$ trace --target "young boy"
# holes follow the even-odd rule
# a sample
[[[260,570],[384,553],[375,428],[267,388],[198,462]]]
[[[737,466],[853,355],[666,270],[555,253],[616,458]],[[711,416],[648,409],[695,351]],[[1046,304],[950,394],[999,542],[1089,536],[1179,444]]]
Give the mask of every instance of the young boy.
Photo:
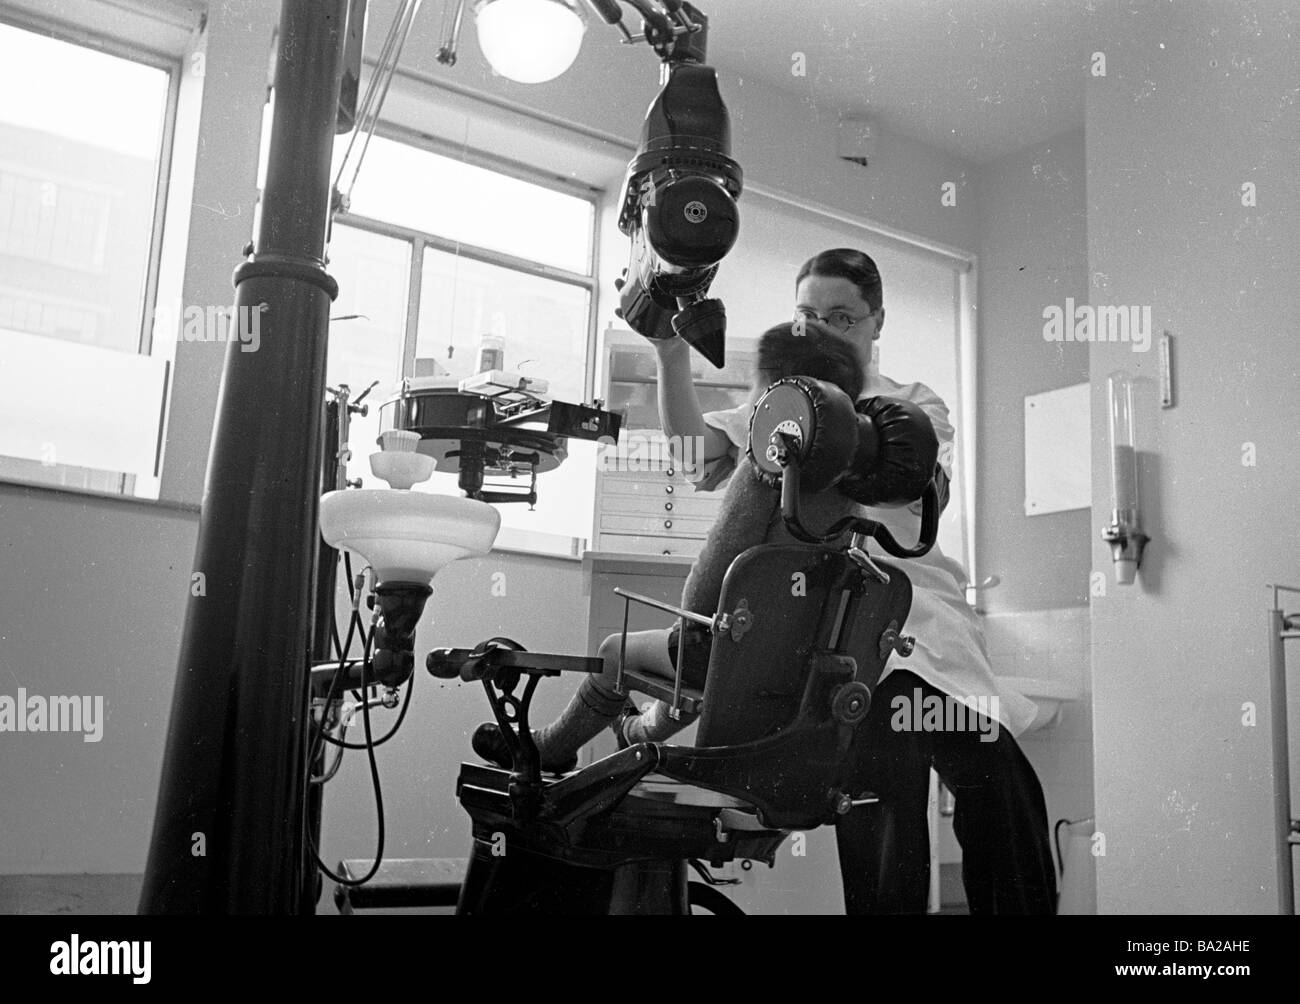
[[[601,645],[605,672],[585,678],[568,706],[554,722],[534,733],[544,769],[566,771],[576,765],[576,752],[606,727],[619,722],[621,744],[662,740],[689,724],[689,720],[671,720],[666,703],[648,701],[640,715],[629,704],[627,694],[614,689],[622,637],[614,634]],[[751,546],[788,538],[779,513],[780,491],[762,481],[750,460],[742,458],[728,486],[717,518],[686,580],[680,607],[710,617],[716,612],[724,576],[733,559]],[[866,377],[854,346],[817,321],[800,321],[771,327],[759,340],[751,405],[777,380],[798,375],[834,384],[854,402],[862,392]],[[679,627],[628,634],[627,664],[670,681],[675,675]],[[684,650],[683,683],[702,690],[712,642],[707,629],[689,623]],[[485,724],[476,731],[472,746],[480,756],[503,765],[509,764],[509,752],[496,724]],[[854,502],[835,492],[820,492],[817,523],[819,527],[853,511]]]

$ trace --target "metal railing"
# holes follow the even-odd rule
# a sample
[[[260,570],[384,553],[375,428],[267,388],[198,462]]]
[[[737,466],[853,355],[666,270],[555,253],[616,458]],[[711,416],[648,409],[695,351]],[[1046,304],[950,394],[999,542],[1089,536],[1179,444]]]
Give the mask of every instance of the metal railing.
[[[1295,914],[1293,848],[1300,844],[1300,820],[1293,816],[1290,798],[1290,754],[1288,734],[1288,714],[1285,641],[1300,638],[1300,613],[1285,614],[1279,602],[1279,594],[1284,592],[1300,595],[1300,588],[1273,584],[1265,587],[1271,591],[1272,601],[1268,614],[1268,645],[1274,769],[1273,782],[1279,913],[1289,915]]]

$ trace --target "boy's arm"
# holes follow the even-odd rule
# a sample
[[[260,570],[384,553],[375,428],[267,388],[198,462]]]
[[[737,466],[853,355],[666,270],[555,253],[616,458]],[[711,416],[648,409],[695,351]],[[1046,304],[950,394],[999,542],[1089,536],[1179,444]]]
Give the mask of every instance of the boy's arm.
[[[690,369],[690,347],[683,339],[652,341],[658,361],[658,405],[661,423],[675,461],[688,479],[695,483],[704,478],[706,465],[726,458],[734,449],[729,439],[721,432],[705,423]]]

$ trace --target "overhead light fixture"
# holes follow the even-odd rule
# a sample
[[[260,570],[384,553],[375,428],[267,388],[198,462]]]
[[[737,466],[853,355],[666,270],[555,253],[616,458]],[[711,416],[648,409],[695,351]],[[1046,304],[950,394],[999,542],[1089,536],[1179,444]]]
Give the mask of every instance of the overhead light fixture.
[[[556,78],[572,65],[580,49],[586,26],[581,10],[574,0],[476,0],[474,10],[479,44],[484,56],[495,71],[503,76],[520,83],[542,83]]]

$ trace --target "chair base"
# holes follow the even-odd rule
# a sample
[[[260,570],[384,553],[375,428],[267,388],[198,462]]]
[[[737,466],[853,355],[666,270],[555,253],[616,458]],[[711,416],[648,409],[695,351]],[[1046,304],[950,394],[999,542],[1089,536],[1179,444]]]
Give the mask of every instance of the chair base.
[[[687,868],[685,861],[649,860],[628,861],[612,868],[584,867],[540,853],[518,848],[499,854],[493,849],[500,846],[476,840],[457,910],[458,915],[549,915],[572,916],[609,915],[688,915]]]
[[[717,866],[736,859],[762,860],[770,865],[789,832],[758,827],[751,816],[727,807],[682,804],[629,794],[613,809],[566,827],[543,819],[516,821],[508,794],[510,773],[499,768],[463,763],[458,791],[473,824],[473,850],[457,910],[458,914],[677,915],[690,913],[686,863],[693,858]]]

